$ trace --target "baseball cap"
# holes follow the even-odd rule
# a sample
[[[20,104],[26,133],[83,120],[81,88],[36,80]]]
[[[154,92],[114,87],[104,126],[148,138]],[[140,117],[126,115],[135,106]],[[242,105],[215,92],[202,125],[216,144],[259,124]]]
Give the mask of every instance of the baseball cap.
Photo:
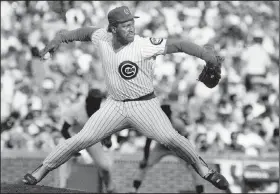
[[[108,20],[110,24],[115,23],[122,23],[130,20],[136,18],[140,18],[137,16],[133,16],[130,11],[128,7],[126,6],[120,6],[122,7],[118,7],[112,10],[108,13]]]

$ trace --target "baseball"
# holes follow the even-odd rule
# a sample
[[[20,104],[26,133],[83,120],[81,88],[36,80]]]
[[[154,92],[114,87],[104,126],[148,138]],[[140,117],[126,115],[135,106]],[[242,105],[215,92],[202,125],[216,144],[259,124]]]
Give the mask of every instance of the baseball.
[[[50,53],[48,52],[44,55],[43,59],[46,60],[50,59],[51,57]]]

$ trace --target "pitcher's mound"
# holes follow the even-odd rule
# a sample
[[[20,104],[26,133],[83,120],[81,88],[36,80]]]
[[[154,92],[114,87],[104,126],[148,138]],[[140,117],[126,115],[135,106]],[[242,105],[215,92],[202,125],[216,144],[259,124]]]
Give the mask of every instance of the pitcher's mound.
[[[1,183],[1,193],[84,193],[86,192],[76,190],[72,190],[68,189],[57,188],[40,185],[31,185],[17,184],[13,184]]]

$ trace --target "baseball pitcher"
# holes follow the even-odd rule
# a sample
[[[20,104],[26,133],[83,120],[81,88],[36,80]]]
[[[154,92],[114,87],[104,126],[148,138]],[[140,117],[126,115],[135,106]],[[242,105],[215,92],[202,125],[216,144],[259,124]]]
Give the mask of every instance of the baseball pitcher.
[[[206,61],[206,65],[198,79],[211,88],[217,85],[221,77],[221,66],[222,58],[217,56],[212,49],[199,46],[187,40],[175,39],[168,39],[148,37],[141,37],[135,34],[135,28],[134,24],[136,16],[132,15],[127,6],[122,6],[111,10],[108,14],[109,25],[107,29],[91,27],[85,27],[70,31],[63,31],[57,34],[53,40],[45,47],[41,53],[42,58],[48,53],[52,55],[58,48],[61,43],[66,43],[74,41],[91,41],[98,49],[104,72],[105,79],[108,92],[108,97],[101,108],[92,115],[88,120],[81,131],[56,147],[45,159],[41,165],[33,172],[24,176],[23,182],[27,184],[36,184],[40,181],[51,171],[55,169],[68,160],[72,154],[95,144],[110,135],[118,131],[124,126],[129,125],[148,137],[151,138],[164,145],[175,153],[193,167],[198,174],[218,188],[224,190],[228,189],[228,183],[224,176],[212,169],[205,163],[191,144],[188,139],[179,134],[172,126],[170,121],[160,107],[160,103],[154,92],[153,77],[156,56],[182,52],[199,58]]]

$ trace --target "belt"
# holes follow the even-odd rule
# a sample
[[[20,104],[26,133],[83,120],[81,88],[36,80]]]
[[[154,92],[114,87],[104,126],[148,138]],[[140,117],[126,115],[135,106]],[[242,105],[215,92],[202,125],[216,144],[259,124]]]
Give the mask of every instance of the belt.
[[[154,91],[148,94],[135,99],[128,99],[122,100],[122,102],[135,101],[140,101],[149,100],[155,98],[156,96],[154,92]]]

